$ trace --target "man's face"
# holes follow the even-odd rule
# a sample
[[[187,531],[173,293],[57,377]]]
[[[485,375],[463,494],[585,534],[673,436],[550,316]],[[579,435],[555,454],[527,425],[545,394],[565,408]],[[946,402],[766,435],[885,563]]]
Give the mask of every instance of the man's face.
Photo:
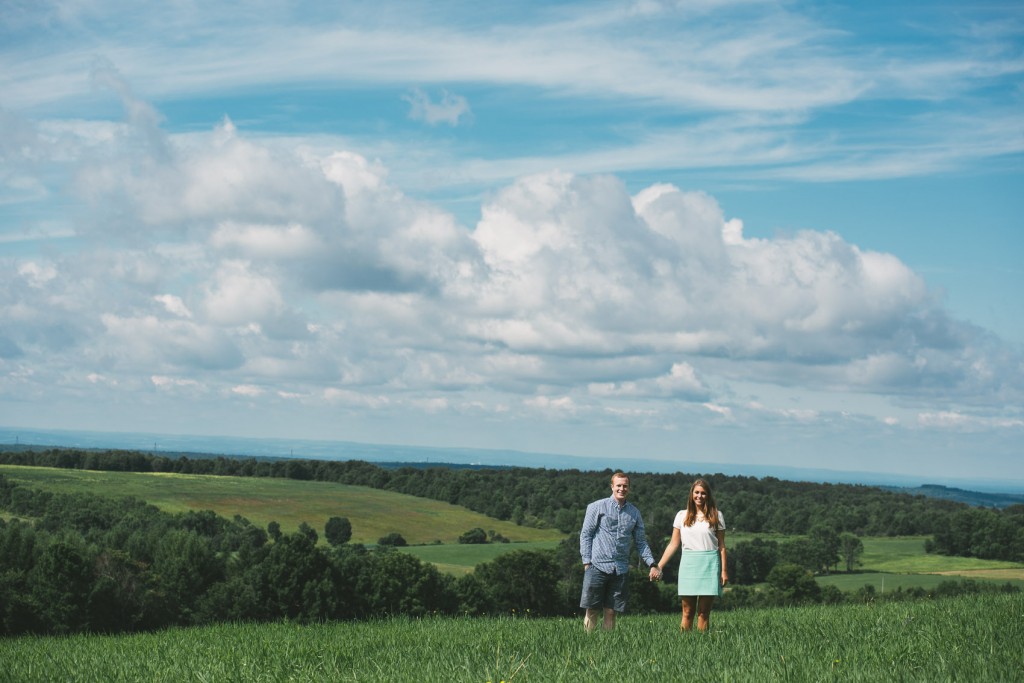
[[[629,479],[625,477],[614,477],[611,486],[613,498],[620,504],[624,503],[629,491]]]

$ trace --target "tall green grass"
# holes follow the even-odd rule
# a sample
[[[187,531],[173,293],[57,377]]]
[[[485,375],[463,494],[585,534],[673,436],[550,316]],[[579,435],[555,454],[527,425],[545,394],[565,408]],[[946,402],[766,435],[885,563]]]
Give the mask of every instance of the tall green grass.
[[[906,603],[734,611],[713,614],[711,632],[679,634],[677,615],[625,615],[614,632],[583,633],[580,619],[482,618],[433,618],[316,625],[228,625],[125,636],[80,636],[0,640],[0,681],[34,682],[199,681],[491,681],[821,681],[1021,681],[1024,677],[1024,596],[1001,594]]]

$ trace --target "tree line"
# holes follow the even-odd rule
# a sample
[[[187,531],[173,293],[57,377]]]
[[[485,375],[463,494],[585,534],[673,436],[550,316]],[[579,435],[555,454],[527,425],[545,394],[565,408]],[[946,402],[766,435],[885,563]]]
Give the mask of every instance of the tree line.
[[[696,475],[707,479],[732,531],[808,536],[816,526],[840,535],[869,536],[933,535],[929,550],[937,553],[1024,562],[1024,506],[1016,505],[1000,510],[969,507],[966,503],[889,491],[873,486],[786,481],[777,478],[672,472],[634,474],[631,498],[641,509],[651,537],[668,536],[676,512],[685,505],[685,495]],[[0,463],[77,469],[287,478],[359,485],[433,499],[459,505],[494,518],[527,526],[556,528],[568,534],[579,529],[586,504],[607,494],[611,470],[591,471],[532,468],[460,468],[440,466],[387,467],[357,460],[337,461],[294,459],[279,460],[217,456],[204,458],[174,457],[131,451],[53,448],[0,451]]]

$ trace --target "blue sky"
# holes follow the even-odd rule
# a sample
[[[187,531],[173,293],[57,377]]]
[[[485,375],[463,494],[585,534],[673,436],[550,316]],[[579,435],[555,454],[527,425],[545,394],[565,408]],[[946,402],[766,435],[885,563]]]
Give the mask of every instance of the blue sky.
[[[0,9],[0,424],[23,427],[319,439],[564,453],[605,459],[628,468],[630,458],[825,468],[958,478],[997,476],[1024,481],[1024,236],[1024,106],[1024,7],[1018,2],[774,2],[755,0],[506,3],[13,1]]]

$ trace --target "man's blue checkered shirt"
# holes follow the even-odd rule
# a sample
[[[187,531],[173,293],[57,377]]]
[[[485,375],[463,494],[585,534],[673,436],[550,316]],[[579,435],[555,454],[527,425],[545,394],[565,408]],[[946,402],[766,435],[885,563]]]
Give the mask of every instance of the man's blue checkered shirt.
[[[656,562],[648,545],[643,520],[637,507],[627,501],[621,508],[613,496],[588,504],[580,535],[580,551],[583,564],[592,564],[603,572],[624,574],[628,569],[631,542],[635,544],[642,561],[648,566],[652,565]]]

